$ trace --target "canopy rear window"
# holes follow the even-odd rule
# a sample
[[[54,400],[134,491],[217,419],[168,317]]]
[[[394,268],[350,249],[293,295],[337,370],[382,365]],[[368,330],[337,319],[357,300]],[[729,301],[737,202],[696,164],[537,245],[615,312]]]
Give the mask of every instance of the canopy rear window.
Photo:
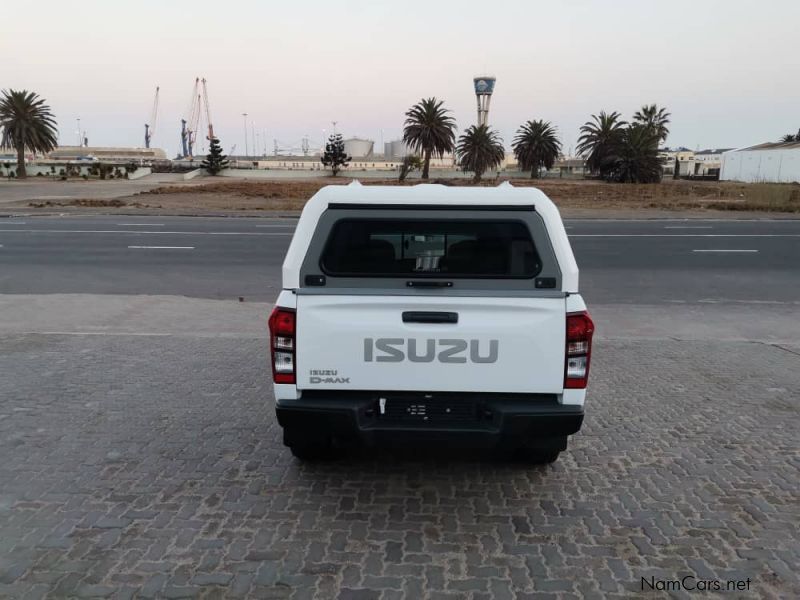
[[[508,278],[532,278],[541,271],[541,262],[527,226],[521,221],[402,219],[344,219],[335,223],[321,256],[320,267],[329,276],[352,277],[399,277]]]

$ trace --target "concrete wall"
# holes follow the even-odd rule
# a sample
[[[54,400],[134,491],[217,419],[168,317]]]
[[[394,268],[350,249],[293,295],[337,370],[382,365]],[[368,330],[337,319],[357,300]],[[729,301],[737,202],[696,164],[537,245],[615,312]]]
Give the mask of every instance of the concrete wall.
[[[720,180],[751,182],[770,182],[783,183],[800,182],[800,148],[791,148],[789,149],[761,150],[745,150],[728,152],[722,155],[722,162],[720,176]]]
[[[227,169],[219,173],[221,177],[248,179],[279,180],[296,179],[313,179],[331,176],[331,172],[327,170],[293,170],[289,171],[269,170]],[[381,171],[345,169],[339,172],[339,177],[354,179],[396,179],[399,171]],[[429,175],[431,179],[471,179],[473,174],[451,169],[435,169],[431,168]],[[416,171],[408,175],[407,180],[421,179],[421,171]],[[492,171],[484,174],[483,178],[488,180],[497,177],[497,171]]]
[[[279,180],[304,179],[314,179],[332,176],[328,170],[305,170],[301,169],[287,170],[272,170],[238,169],[233,168],[222,171],[219,175],[224,177],[244,179]],[[396,179],[399,173],[397,169],[393,170],[361,170],[348,168],[340,171],[339,177],[350,179]],[[439,169],[431,168],[429,175],[431,179],[449,179],[456,180],[471,179],[474,174],[452,169]],[[503,170],[499,171],[488,171],[483,176],[483,180],[491,180],[501,176],[505,178],[526,179],[530,177],[530,172],[512,170],[508,171]],[[567,179],[583,178],[583,174],[561,174],[557,168],[541,174],[541,178],[552,179],[562,178]],[[421,171],[414,171],[408,175],[407,180],[421,180]]]
[[[26,164],[26,172],[29,178],[32,177],[36,177],[40,172],[42,177],[56,178],[57,180],[60,176],[58,172],[62,169],[66,169],[66,165],[55,165],[55,174],[52,173],[50,169],[50,165],[36,165]],[[88,170],[92,163],[88,164],[79,166],[80,175],[88,174]],[[11,166],[10,170],[16,173],[17,169],[16,161]],[[3,168],[0,171],[1,176],[6,176],[9,171]]]
[[[152,169],[148,167],[141,167],[136,169],[133,173],[129,174],[128,179],[133,180],[148,176],[152,173]]]
[[[185,180],[189,180],[194,179],[199,177],[203,177],[207,175],[205,169],[198,168],[183,174],[182,179]]]
[[[47,164],[42,165],[36,164],[26,164],[26,172],[28,177],[59,179],[61,176],[59,171],[68,169],[66,164],[60,164],[52,165],[55,169],[55,174],[51,170],[51,165]],[[86,175],[93,179],[97,179],[97,176],[89,175],[89,170],[91,166],[98,163],[88,162],[83,163],[72,163],[71,167],[77,167],[80,176]],[[130,180],[137,179],[151,174],[151,168],[139,168],[128,176]],[[6,177],[9,171],[13,171],[16,175],[17,167],[16,162],[12,162],[9,170],[0,167],[0,177]],[[122,165],[112,165],[119,168],[121,172],[124,176],[125,170]]]

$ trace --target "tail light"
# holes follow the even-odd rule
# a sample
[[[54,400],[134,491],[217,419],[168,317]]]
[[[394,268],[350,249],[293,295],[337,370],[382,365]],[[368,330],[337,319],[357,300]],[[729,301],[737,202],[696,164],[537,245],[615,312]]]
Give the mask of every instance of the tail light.
[[[564,387],[570,389],[584,389],[587,385],[590,365],[592,337],[594,332],[594,325],[587,311],[567,314],[566,327],[566,346]]]
[[[270,346],[272,362],[273,382],[281,384],[296,384],[296,378],[295,364],[296,316],[295,311],[290,309],[275,307],[270,316],[268,322],[270,333]]]

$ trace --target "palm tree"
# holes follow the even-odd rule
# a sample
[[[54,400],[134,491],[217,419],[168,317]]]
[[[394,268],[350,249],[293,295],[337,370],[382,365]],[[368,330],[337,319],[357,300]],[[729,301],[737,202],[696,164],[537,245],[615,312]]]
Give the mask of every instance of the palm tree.
[[[470,126],[459,139],[457,150],[459,164],[464,171],[474,173],[474,182],[478,183],[486,170],[498,167],[504,158],[504,151],[502,141],[497,133],[491,129],[486,124]]]
[[[659,141],[664,142],[669,134],[669,130],[667,126],[670,122],[670,113],[664,108],[660,108],[655,104],[641,106],[643,107],[635,113],[633,118],[634,122],[650,127],[658,136]]]
[[[581,134],[576,149],[579,154],[586,155],[587,165],[592,172],[599,172],[601,176],[606,177],[613,166],[613,162],[610,158],[615,155],[622,141],[627,123],[621,119],[621,114],[615,111],[608,115],[604,110],[597,115],[592,115],[592,120],[583,125],[580,129]]]
[[[798,131],[798,135],[796,136],[791,134],[787,134],[783,136],[779,141],[783,143],[800,142],[800,131]]]
[[[663,172],[661,160],[658,155],[658,146],[660,139],[657,134],[650,126],[640,123],[632,123],[624,130],[622,142],[613,158],[613,168],[609,174],[609,179],[623,183],[655,183],[660,181]]]
[[[406,118],[404,128],[403,141],[416,153],[422,154],[423,162],[422,179],[429,179],[430,158],[435,155],[441,158],[445,153],[454,151],[455,145],[455,120],[448,115],[449,111],[443,107],[443,101],[438,101],[434,96],[420,101],[405,113]]]
[[[2,129],[2,138],[0,138],[0,147],[13,148],[17,151],[17,178],[26,178],[24,155],[26,149],[35,152],[44,153],[53,150],[57,145],[57,134],[56,123],[48,105],[34,92],[10,90],[4,90],[3,95],[0,99],[0,129]]]
[[[540,168],[544,167],[548,169],[552,168],[556,160],[561,153],[561,144],[557,137],[557,131],[550,123],[542,120],[529,120],[518,129],[512,145],[513,150],[520,168],[531,172],[531,178],[538,178]]]

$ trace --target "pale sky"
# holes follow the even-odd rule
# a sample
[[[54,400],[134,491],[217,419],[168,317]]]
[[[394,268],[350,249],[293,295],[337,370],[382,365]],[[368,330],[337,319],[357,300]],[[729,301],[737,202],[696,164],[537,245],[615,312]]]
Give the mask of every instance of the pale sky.
[[[800,128],[800,0],[661,0],[538,0],[401,0],[208,1],[31,0],[4,3],[0,39],[0,88],[33,89],[48,100],[59,123],[61,144],[75,145],[78,116],[91,145],[143,146],[143,125],[149,119],[155,86],[162,88],[158,122],[153,145],[177,153],[181,117],[187,113],[195,76],[207,77],[213,125],[227,153],[235,143],[239,154],[244,150],[243,112],[250,113],[262,150],[265,130],[270,152],[273,138],[297,147],[305,134],[317,145],[334,120],[343,135],[367,137],[379,143],[400,137],[405,110],[422,97],[438,96],[451,108],[461,130],[476,122],[472,77],[487,72],[498,77],[489,118],[509,146],[518,125],[528,119],[543,118],[557,125],[566,151],[575,145],[579,126],[600,109],[621,111],[628,119],[641,104],[655,102],[673,113],[668,144],[693,148],[743,146],[776,139]]]

